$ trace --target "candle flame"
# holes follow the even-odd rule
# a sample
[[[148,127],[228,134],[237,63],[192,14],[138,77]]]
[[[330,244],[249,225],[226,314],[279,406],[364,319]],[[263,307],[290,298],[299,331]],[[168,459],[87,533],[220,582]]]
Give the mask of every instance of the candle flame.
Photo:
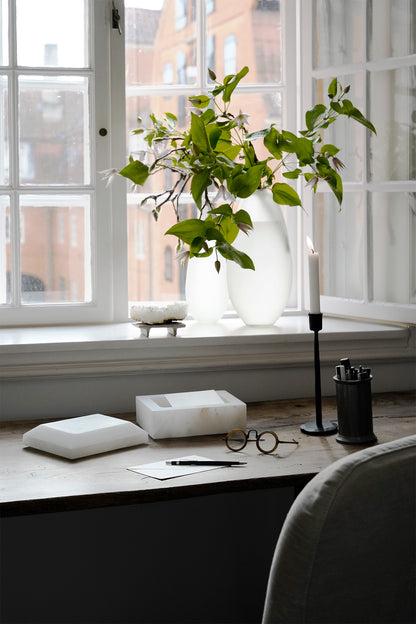
[[[312,253],[315,253],[315,251],[313,243],[310,237],[308,235],[306,238],[307,244]]]

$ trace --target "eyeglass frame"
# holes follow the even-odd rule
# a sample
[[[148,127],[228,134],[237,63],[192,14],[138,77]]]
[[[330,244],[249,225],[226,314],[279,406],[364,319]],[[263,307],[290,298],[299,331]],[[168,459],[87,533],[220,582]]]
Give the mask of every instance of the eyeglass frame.
[[[239,452],[243,450],[246,446],[249,441],[255,441],[257,447],[260,452],[264,454],[268,454],[273,453],[279,444],[298,444],[297,440],[287,441],[280,440],[276,432],[268,430],[262,431],[259,433],[254,429],[249,429],[247,432],[241,429],[233,429],[227,433],[224,439],[226,445],[229,450],[233,452]],[[231,434],[236,432],[242,433],[245,437],[245,441],[241,448],[237,449],[233,449],[229,444],[228,439]],[[261,448],[259,444],[260,439],[263,434],[271,434],[275,439],[275,443],[274,447],[270,451],[266,451]],[[250,435],[252,432],[256,435],[256,439],[250,439]]]

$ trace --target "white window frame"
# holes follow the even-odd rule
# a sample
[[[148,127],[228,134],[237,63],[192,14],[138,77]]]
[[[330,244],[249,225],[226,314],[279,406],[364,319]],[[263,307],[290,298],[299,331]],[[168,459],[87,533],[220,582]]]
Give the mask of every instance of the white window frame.
[[[117,179],[107,189],[97,172],[125,161],[124,73],[119,70],[124,61],[124,36],[111,27],[112,0],[92,0],[94,7],[91,17],[96,35],[94,44],[90,42],[91,67],[96,71],[96,90],[92,97],[91,137],[97,137],[91,148],[96,161],[96,171],[92,171],[91,191],[97,192],[91,210],[91,230],[97,239],[91,251],[93,267],[92,282],[95,295],[91,304],[70,304],[25,306],[21,308],[1,307],[0,312],[0,325],[25,325],[128,321],[127,286],[127,219],[125,186],[123,180]],[[318,70],[313,70],[311,65],[312,33],[312,2],[308,0],[288,0],[282,13],[283,31],[283,126],[291,130],[303,127],[303,114],[312,103],[312,81],[307,78],[318,76]],[[307,272],[307,256],[304,243],[306,235],[314,236],[312,193],[300,188],[305,211],[290,209],[285,211],[289,231],[296,248],[292,248],[295,266],[294,275],[294,287],[286,314],[299,314],[308,309]],[[323,312],[343,316],[357,316],[401,322],[415,322],[415,306],[352,301],[333,297],[321,297]],[[204,83],[206,72],[206,55],[203,43],[198,46],[199,64],[198,84]],[[201,30],[205,24],[205,14],[202,1],[196,3]],[[187,94],[189,90],[186,85],[171,86],[172,94]],[[115,4],[123,23],[124,9],[122,0],[116,0]],[[240,85],[241,92],[259,91],[257,87]],[[415,190],[416,182],[401,185],[406,190]],[[300,93],[301,107],[287,106],[287,102],[298,101]],[[98,133],[99,128],[107,128],[107,136],[101,137]],[[265,90],[276,91],[276,85],[266,85]],[[12,217],[10,226],[16,231],[16,219]],[[12,93],[10,111],[17,95]],[[367,191],[371,192],[372,184],[365,182]],[[158,87],[148,90],[156,93]],[[400,63],[400,59],[388,63]]]
[[[298,39],[300,67],[301,111],[300,126],[305,112],[315,104],[313,100],[313,80],[329,78],[342,74],[361,73],[365,87],[364,102],[364,114],[368,117],[367,104],[367,91],[368,75],[371,70],[392,69],[414,66],[416,62],[416,55],[371,61],[365,59],[346,65],[326,67],[322,69],[315,69],[312,62],[313,36],[311,25],[313,21],[313,2],[309,0],[298,0],[301,35]],[[416,305],[391,303],[371,300],[371,285],[368,278],[364,280],[365,293],[363,300],[355,300],[339,297],[321,296],[321,308],[324,313],[345,317],[353,317],[403,323],[416,324]],[[364,167],[362,182],[343,182],[344,195],[350,191],[362,193],[365,213],[369,222],[369,195],[380,190],[416,192],[416,181],[403,181],[375,182],[367,179],[367,172]],[[305,209],[304,222],[304,236],[309,235],[312,240],[316,239],[316,226],[312,194],[301,190],[303,204]],[[371,252],[369,234],[367,225],[363,255],[369,265]],[[307,275],[306,253],[302,260],[304,275]],[[366,40],[368,29],[364,28],[364,51],[367,47]],[[368,138],[365,150],[368,150]],[[409,265],[413,261],[409,256]],[[367,4],[364,2],[364,12]],[[366,161],[366,152],[363,157]],[[304,297],[307,301],[307,292]],[[305,290],[307,279],[304,283]]]
[[[112,0],[91,0],[89,7],[89,19],[94,37],[89,40],[90,68],[24,68],[23,72],[27,75],[52,72],[61,75],[76,73],[90,78],[90,100],[89,117],[92,161],[93,165],[90,184],[79,186],[30,187],[26,184],[20,188],[17,183],[17,163],[15,157],[12,163],[11,185],[0,189],[9,196],[12,208],[11,231],[16,241],[18,236],[17,209],[19,192],[32,193],[88,193],[91,197],[90,221],[86,231],[91,231],[91,276],[93,297],[91,302],[74,304],[16,305],[5,305],[0,307],[0,325],[45,325],[90,322],[109,322],[127,319],[127,304],[123,305],[127,291],[127,276],[122,275],[128,265],[124,258],[127,241],[126,220],[123,214],[125,195],[121,184],[114,184],[112,189],[106,188],[98,172],[114,165],[113,153],[125,153],[123,101],[119,101],[119,94],[124,92],[124,74],[116,69],[124,59],[124,38],[112,26]],[[15,117],[17,97],[16,74],[13,65],[15,54],[14,9],[13,4],[9,17],[9,43],[10,67],[0,68],[1,73],[9,76],[9,126],[17,123]],[[18,245],[17,244],[13,256],[13,270],[20,275]],[[112,213],[112,204],[118,207],[117,215]],[[102,127],[108,131],[103,137],[99,133]],[[122,15],[122,3],[118,0],[119,11]]]

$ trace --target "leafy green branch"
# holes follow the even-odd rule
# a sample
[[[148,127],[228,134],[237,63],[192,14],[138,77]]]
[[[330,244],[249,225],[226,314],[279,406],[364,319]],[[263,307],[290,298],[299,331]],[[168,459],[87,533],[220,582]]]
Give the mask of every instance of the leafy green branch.
[[[258,189],[268,189],[277,205],[302,206],[301,200],[293,184],[301,176],[316,192],[317,185],[323,181],[328,184],[341,207],[343,195],[342,181],[340,173],[344,165],[338,157],[339,147],[323,142],[323,132],[341,116],[354,120],[375,133],[375,128],[347,97],[349,86],[343,88],[335,77],[328,87],[328,106],[319,103],[305,113],[306,128],[297,134],[276,128],[275,124],[253,132],[247,132],[247,115],[240,110],[236,115],[230,112],[232,94],[250,69],[243,67],[238,73],[227,76],[219,83],[214,72],[209,69],[209,76],[215,84],[209,93],[188,97],[192,108],[189,129],[179,130],[177,117],[171,113],[165,113],[162,120],[150,114],[151,128],[138,127],[134,132],[143,136],[149,152],[140,158],[130,157],[126,166],[119,170],[110,170],[132,181],[134,190],[143,186],[161,171],[170,170],[176,177],[171,187],[159,193],[148,194],[141,203],[153,201],[153,214],[156,220],[167,202],[174,207],[177,221],[165,234],[177,236],[181,245],[187,245],[186,257],[205,257],[215,253],[217,271],[221,266],[220,257],[236,262],[244,268],[255,269],[251,259],[232,245],[240,230],[248,234],[253,226],[248,212],[234,207],[238,200],[249,197]],[[199,211],[199,218],[180,220],[179,206],[182,194],[189,192]],[[259,159],[255,145],[260,141],[266,151],[266,157]]]

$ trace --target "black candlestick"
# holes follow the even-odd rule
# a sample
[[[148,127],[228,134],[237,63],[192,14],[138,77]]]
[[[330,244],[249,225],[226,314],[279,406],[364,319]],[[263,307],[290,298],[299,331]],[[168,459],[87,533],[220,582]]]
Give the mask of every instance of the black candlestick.
[[[312,421],[301,425],[300,429],[304,433],[317,436],[324,435],[330,435],[337,432],[337,425],[334,423],[326,421],[322,421],[321,381],[320,368],[319,342],[318,333],[322,328],[322,313],[311,313],[309,316],[309,324],[310,330],[314,332],[314,359],[315,381],[315,399],[316,421]]]

